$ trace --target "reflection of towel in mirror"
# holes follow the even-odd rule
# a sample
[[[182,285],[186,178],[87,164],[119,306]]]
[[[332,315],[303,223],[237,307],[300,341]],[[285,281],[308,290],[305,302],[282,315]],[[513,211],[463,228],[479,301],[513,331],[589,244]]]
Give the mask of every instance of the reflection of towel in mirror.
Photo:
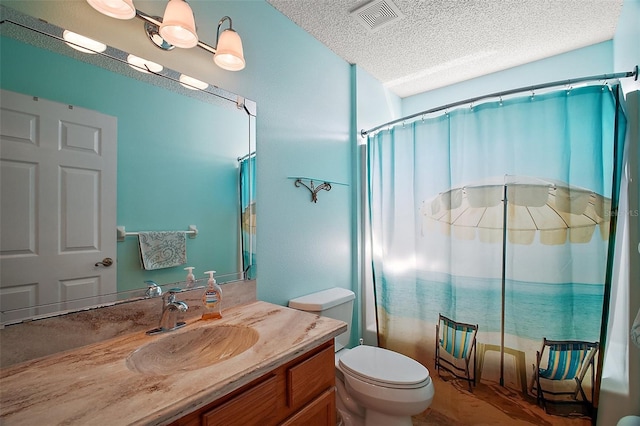
[[[186,233],[183,231],[151,231],[147,232],[139,232],[139,237],[140,259],[142,268],[146,270],[152,270],[176,266],[187,263],[186,252]]]
[[[640,310],[639,310],[636,317],[631,329],[631,339],[634,344],[638,347],[640,348]]]

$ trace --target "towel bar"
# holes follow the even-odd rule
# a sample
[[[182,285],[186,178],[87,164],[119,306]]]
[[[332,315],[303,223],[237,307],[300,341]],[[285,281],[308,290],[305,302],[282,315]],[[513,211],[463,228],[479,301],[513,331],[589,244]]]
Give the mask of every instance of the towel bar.
[[[126,232],[125,227],[123,226],[117,226],[117,241],[124,241],[126,236],[136,236],[140,234],[137,232]],[[196,238],[198,231],[196,225],[189,225],[189,230],[183,232],[189,235],[189,238]]]

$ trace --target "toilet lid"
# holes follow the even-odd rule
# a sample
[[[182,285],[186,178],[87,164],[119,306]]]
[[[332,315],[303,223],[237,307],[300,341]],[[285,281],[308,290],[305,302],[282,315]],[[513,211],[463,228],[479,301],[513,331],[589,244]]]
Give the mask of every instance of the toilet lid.
[[[406,356],[386,349],[364,345],[360,345],[350,350],[339,359],[339,366],[346,372],[367,381],[388,387],[405,388],[413,388],[422,387],[429,379],[429,371],[420,363]]]

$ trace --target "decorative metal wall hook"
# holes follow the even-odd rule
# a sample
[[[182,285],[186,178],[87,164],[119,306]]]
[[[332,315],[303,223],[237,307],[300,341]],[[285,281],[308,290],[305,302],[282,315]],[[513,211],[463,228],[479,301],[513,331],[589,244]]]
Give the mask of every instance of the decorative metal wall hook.
[[[307,188],[311,193],[311,201],[317,204],[317,193],[322,190],[330,191],[332,187],[329,182],[324,182],[318,186],[314,186],[313,180],[309,180],[309,185],[304,183],[300,177],[294,181],[294,186],[299,187],[301,185]]]

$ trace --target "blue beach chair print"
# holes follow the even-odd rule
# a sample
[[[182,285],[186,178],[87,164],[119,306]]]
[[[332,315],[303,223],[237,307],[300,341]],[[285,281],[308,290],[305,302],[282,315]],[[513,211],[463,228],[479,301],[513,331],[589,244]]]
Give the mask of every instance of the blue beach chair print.
[[[470,392],[472,392],[472,384],[476,386],[476,336],[478,329],[478,325],[457,322],[440,314],[436,329],[435,365],[439,375],[441,368],[459,378],[468,382]],[[470,363],[473,355],[473,365],[472,363],[473,374],[471,374]],[[446,352],[449,356],[445,357],[442,351]],[[464,366],[459,366],[462,362]]]
[[[591,414],[593,405],[595,377],[594,360],[600,343],[596,342],[569,340],[548,340],[544,337],[541,350],[536,352],[536,363],[533,367],[533,374],[530,389],[536,396],[538,403],[543,405],[546,412],[547,402],[558,403],[574,403],[579,402],[585,404]],[[591,399],[587,398],[583,385],[586,372],[591,370]],[[545,395],[564,395],[570,397],[562,399],[546,397]],[[548,357],[545,364],[541,363],[546,350]],[[542,388],[543,382],[547,388]],[[554,382],[560,385],[554,387]],[[580,393],[581,400],[577,400]]]

